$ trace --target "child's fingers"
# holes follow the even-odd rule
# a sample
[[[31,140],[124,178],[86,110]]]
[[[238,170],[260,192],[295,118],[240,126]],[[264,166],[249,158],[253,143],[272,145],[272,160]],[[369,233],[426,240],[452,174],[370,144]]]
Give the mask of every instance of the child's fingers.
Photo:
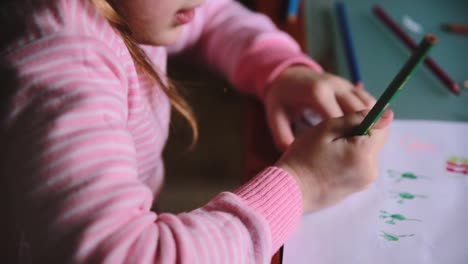
[[[342,137],[348,137],[364,119],[367,114],[368,114],[369,110],[363,110],[358,112],[350,113],[338,118],[331,119],[324,123],[323,123],[326,128],[327,129],[331,139],[335,140]],[[379,130],[388,127],[393,119],[393,112],[390,110],[386,110],[379,119],[374,125],[371,131],[372,134],[376,132],[375,130]]]
[[[378,129],[385,128],[390,125],[391,121],[393,120],[394,114],[392,110],[388,109],[383,113],[378,121],[374,124],[373,129]]]
[[[376,99],[363,89],[353,89],[353,93],[358,97],[359,97],[361,101],[365,104],[366,108],[372,108],[376,101]]]
[[[332,141],[337,140],[335,139],[341,138],[348,137],[353,131],[362,121],[366,115],[370,111],[366,110],[356,112],[347,114],[341,117],[336,118],[327,120],[327,121],[322,123],[328,134],[328,139]]]
[[[320,100],[316,100],[313,105],[309,106],[312,108],[317,110],[320,114],[320,115],[326,119],[329,118],[333,118],[343,116],[343,112],[340,106],[336,100],[334,94],[329,94],[328,98],[321,98]]]
[[[345,94],[337,97],[338,102],[341,107],[345,113],[349,113],[363,110],[367,108],[366,104],[364,104],[362,100],[353,93],[347,93]]]
[[[364,89],[364,83],[360,81],[359,82],[355,84],[355,88],[358,89]]]
[[[380,118],[373,127],[370,133],[370,135],[367,139],[367,143],[368,143],[371,149],[370,151],[376,155],[382,149],[386,142],[388,137],[389,132],[389,128],[388,130],[390,124],[393,119],[393,112],[390,110],[388,110],[384,112]]]
[[[286,112],[281,108],[277,107],[272,109],[270,114],[267,116],[269,127],[270,127],[274,142],[276,146],[279,150],[284,151],[294,140],[294,136],[291,128],[290,121]]]

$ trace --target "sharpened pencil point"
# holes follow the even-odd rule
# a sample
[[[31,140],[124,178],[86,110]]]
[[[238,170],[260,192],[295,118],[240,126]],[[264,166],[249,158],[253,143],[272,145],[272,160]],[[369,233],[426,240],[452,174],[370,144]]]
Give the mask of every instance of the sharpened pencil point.
[[[424,37],[427,42],[431,44],[436,44],[438,42],[438,38],[433,34],[429,33],[424,36]]]
[[[298,19],[296,15],[289,15],[287,19],[289,24],[294,24],[296,23]]]
[[[460,89],[458,85],[459,84],[453,84],[453,86],[452,87],[455,94],[458,95],[460,94]]]

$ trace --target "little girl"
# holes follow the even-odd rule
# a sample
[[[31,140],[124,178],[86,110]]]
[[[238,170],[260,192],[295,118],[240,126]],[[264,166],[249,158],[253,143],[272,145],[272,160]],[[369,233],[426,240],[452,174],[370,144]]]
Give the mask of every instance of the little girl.
[[[284,33],[278,31],[266,17],[250,12],[232,0],[6,0],[0,5],[1,65],[1,178],[7,214],[5,227],[9,233],[4,239],[10,256],[28,263],[266,263],[297,226],[303,213],[312,212],[334,204],[371,183],[377,174],[376,155],[385,142],[392,113],[385,113],[370,137],[346,137],[363,117],[373,100],[363,89],[354,89],[350,83],[338,77],[323,72],[319,65],[302,53],[296,43]],[[165,74],[167,56],[189,48],[194,49],[206,63],[223,74],[242,92],[256,96],[264,102],[268,120],[276,145],[285,152],[280,159],[237,190],[219,194],[203,207],[177,215],[150,211],[162,185],[164,170],[161,154],[167,138],[171,107],[187,119],[193,130],[194,142],[197,136],[196,122],[190,109]],[[307,107],[319,113],[325,121],[294,138],[289,125]]]

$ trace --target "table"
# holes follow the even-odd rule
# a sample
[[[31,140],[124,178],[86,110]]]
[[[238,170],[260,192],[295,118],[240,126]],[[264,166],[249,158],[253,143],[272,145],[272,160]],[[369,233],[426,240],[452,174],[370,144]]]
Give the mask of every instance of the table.
[[[433,33],[438,36],[439,42],[429,55],[463,88],[462,82],[468,79],[468,71],[465,65],[468,61],[468,37],[442,31],[440,25],[444,23],[453,22],[468,23],[468,2],[464,0],[453,0],[449,3],[441,0],[416,0],[412,1],[394,0],[379,1],[379,5],[418,43],[425,33]],[[379,97],[387,85],[396,74],[411,52],[371,11],[376,1],[364,0],[344,0],[349,18],[356,54],[362,77],[368,91],[376,97]],[[414,74],[396,100],[392,102],[391,107],[397,119],[416,119],[462,121],[468,121],[468,90],[462,88],[461,96],[454,96],[434,75],[427,67],[422,66]],[[307,35],[307,49],[313,57],[320,57],[324,54],[331,54],[332,62],[331,71],[349,79],[350,77],[343,46],[337,28],[333,2],[321,0],[305,1],[305,7]],[[405,27],[403,21],[407,21],[419,25],[422,29],[421,33],[409,30],[410,27]],[[318,29],[317,20],[323,22],[324,29]]]

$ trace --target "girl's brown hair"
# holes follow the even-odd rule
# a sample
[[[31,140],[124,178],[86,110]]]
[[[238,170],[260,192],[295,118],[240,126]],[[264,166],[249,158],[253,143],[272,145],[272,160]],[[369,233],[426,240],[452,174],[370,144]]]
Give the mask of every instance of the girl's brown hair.
[[[174,85],[168,78],[165,84],[161,77],[143,50],[138,45],[135,39],[132,35],[132,31],[121,15],[118,10],[113,4],[111,0],[92,0],[92,1],[98,10],[114,27],[120,33],[136,65],[160,86],[168,97],[175,110],[184,117],[189,124],[192,130],[192,146],[197,142],[198,136],[198,129],[196,120],[192,110],[188,103],[184,100]]]

